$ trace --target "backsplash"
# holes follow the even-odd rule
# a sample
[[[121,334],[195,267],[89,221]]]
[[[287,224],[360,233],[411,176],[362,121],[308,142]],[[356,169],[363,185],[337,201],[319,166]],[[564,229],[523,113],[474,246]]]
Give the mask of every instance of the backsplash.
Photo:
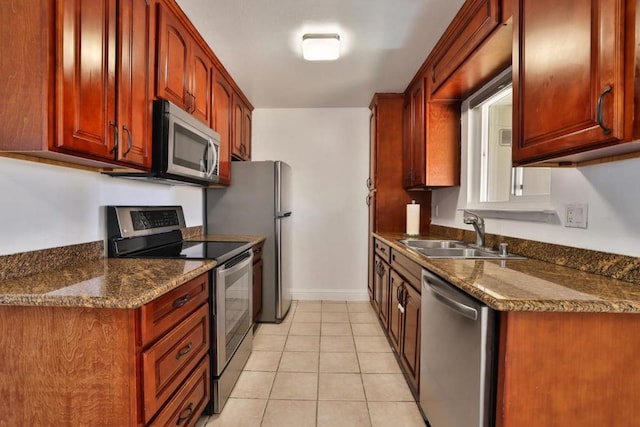
[[[496,249],[500,243],[507,243],[509,252],[586,272],[592,273],[625,281],[640,284],[640,258],[554,244],[491,234],[487,233],[485,237],[486,246]],[[466,230],[431,224],[430,233],[444,236],[451,239],[475,242],[475,231]]]

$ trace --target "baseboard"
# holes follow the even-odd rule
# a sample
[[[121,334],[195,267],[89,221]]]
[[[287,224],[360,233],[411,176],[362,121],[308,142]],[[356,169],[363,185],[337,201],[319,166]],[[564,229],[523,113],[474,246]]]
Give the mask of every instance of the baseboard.
[[[368,291],[366,289],[362,291],[358,290],[342,290],[308,289],[291,289],[292,300],[318,300],[341,301],[368,301],[369,299]]]

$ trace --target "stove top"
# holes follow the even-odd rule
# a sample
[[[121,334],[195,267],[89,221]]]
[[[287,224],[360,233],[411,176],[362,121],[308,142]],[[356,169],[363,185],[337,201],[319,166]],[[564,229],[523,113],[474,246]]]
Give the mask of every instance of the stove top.
[[[183,240],[181,229],[185,227],[184,215],[181,206],[154,206],[150,207],[128,206],[107,206],[107,240],[109,257],[144,258],[160,258],[210,260],[215,260],[222,263],[250,249],[252,244],[246,241],[213,241]]]
[[[244,241],[239,242],[223,241],[184,241],[163,246],[145,249],[127,254],[124,257],[137,258],[162,258],[185,259],[212,259],[222,263],[251,248],[251,243]]]

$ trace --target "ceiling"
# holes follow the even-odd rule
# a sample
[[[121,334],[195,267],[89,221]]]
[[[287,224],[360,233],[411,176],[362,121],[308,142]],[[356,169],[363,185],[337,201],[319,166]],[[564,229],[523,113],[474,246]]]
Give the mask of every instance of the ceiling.
[[[257,108],[368,107],[374,92],[403,92],[437,41],[462,5],[462,0],[176,0],[251,102]],[[339,33],[341,38],[341,57],[335,62],[310,62],[302,59],[301,48],[302,35],[306,33],[335,33]]]

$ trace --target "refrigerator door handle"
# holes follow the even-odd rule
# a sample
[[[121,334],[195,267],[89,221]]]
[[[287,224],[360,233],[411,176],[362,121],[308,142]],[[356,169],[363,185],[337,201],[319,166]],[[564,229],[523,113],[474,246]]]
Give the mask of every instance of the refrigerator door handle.
[[[290,212],[283,212],[285,213],[279,212],[276,214],[276,218],[281,218],[290,217],[292,214],[292,212],[288,211]]]

